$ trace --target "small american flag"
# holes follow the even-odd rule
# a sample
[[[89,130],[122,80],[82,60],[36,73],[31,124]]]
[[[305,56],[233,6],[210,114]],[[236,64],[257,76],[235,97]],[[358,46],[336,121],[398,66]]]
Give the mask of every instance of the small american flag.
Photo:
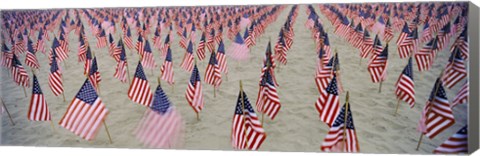
[[[128,49],[134,49],[134,47],[135,47],[131,38],[131,31],[129,26],[127,26],[127,29],[126,34],[123,35],[124,44],[126,45]]]
[[[204,100],[202,90],[202,85],[201,83],[199,71],[196,65],[193,68],[191,77],[190,78],[187,89],[186,90],[185,97],[188,103],[193,109],[196,113],[200,112],[203,109],[204,105]]]
[[[34,43],[29,39],[28,38],[27,51],[27,52],[25,60],[26,65],[33,68],[38,69],[40,67],[37,59],[35,55],[35,52],[32,44]]]
[[[282,29],[279,34],[279,38],[274,48],[275,55],[277,60],[283,64],[285,65],[287,62],[287,50],[288,50],[286,46],[284,36],[283,34],[284,30]]]
[[[411,35],[410,37],[411,32],[409,31],[407,23],[405,21],[405,23],[397,41],[397,43],[396,41],[398,52],[401,59],[406,58],[413,52],[410,50],[414,49],[410,46],[412,46],[413,39]]]
[[[62,118],[59,123],[61,126],[67,129],[86,140],[90,140],[94,139],[99,129],[101,124],[109,113],[101,99],[96,92],[92,85],[88,79],[86,79],[80,90],[72,101],[63,117]]]
[[[43,31],[44,30],[40,29],[38,35],[37,41],[35,45],[34,50],[36,52],[40,51],[45,54],[46,52],[44,47],[45,43],[45,39],[44,41],[43,37],[44,39],[43,35]]]
[[[325,89],[320,92],[320,96],[316,102],[315,105],[317,110],[320,115],[320,117],[321,121],[325,122],[327,125],[331,127],[335,120],[335,115],[336,117],[339,110],[339,104],[337,80],[336,75],[333,75],[333,77],[328,85]]]
[[[161,68],[161,78],[166,81],[170,84],[173,85],[174,83],[174,75],[172,59],[172,53],[170,48],[168,48],[164,63],[163,64]]]
[[[90,80],[90,81],[94,87],[94,88],[98,89],[100,81],[101,81],[101,76],[99,70],[98,72],[97,60],[95,56],[92,61],[91,68],[90,68],[88,77]]]
[[[162,45],[162,41],[160,33],[161,33],[158,27],[155,29],[153,40],[153,47],[157,48],[155,49],[160,49]]]
[[[171,41],[170,35],[171,31],[170,33],[166,35],[165,40],[163,46],[162,44],[161,53],[162,53],[161,56],[164,57],[167,55],[167,52],[170,47],[170,39]]]
[[[33,76],[33,82],[32,95],[29,108],[28,115],[28,119],[34,121],[51,121],[51,115],[46,101],[37,78],[35,74]]]
[[[19,32],[15,41],[15,43],[13,47],[13,52],[16,54],[21,54],[25,52],[26,50],[26,44],[25,46],[24,41],[25,43],[23,35],[20,33]]]
[[[440,133],[455,123],[453,113],[450,107],[444,87],[442,82],[439,77],[436,81],[429,98],[422,112],[421,118],[419,124],[417,128],[422,134],[426,134],[431,140]]]
[[[367,58],[369,54],[373,51],[373,46],[374,42],[370,36],[369,32],[366,30],[364,30],[363,41],[363,47],[361,49],[360,57],[363,58]]]
[[[109,41],[108,39],[109,43],[108,50],[110,56],[113,56],[114,51],[116,46],[115,43],[114,39],[112,35],[113,34],[109,34]]]
[[[103,48],[107,46],[107,40],[105,30],[104,32],[103,28],[98,36],[96,36],[97,40],[97,45],[96,43],[97,48]]]
[[[281,105],[278,94],[277,95],[277,90],[273,81],[272,75],[270,73],[270,67],[266,67],[268,68],[264,71],[262,79],[260,85],[259,92],[256,104],[257,108],[257,111],[268,115],[272,121],[275,118],[281,108]]]
[[[217,59],[220,72],[227,73],[228,73],[227,62],[223,40],[220,40],[219,45],[217,51],[216,59]]]
[[[151,107],[152,95],[153,97],[150,87],[149,83],[143,69],[141,62],[139,62],[137,66],[134,78],[131,83],[130,87],[128,91],[128,96],[132,101],[148,107]]]
[[[376,55],[380,55],[384,50],[384,49],[378,35],[376,35],[374,40],[373,49],[373,53],[372,57],[373,59]]]
[[[179,42],[180,47],[181,47],[185,49],[187,48],[187,42],[188,40],[186,28],[185,29],[184,27],[183,32],[181,36],[182,37],[180,41]]]
[[[63,88],[63,83],[62,74],[57,62],[56,57],[56,52],[54,49],[52,52],[52,60],[50,66],[49,81],[49,85],[51,89],[55,96],[57,96],[63,93],[64,89]]]
[[[92,54],[90,47],[87,47],[86,58],[84,65],[84,75],[87,75],[89,73],[91,66],[93,57]]]
[[[419,40],[423,43],[428,41],[432,39],[433,37],[433,33],[431,31],[430,27],[430,23],[427,21],[424,25],[422,33],[421,40]]]
[[[127,67],[128,65],[126,55],[125,48],[121,39],[119,41],[115,50],[116,51],[114,57],[115,58],[119,57],[118,58],[117,63],[114,75],[114,77],[118,79],[123,83],[127,82],[127,77],[129,73],[127,73]]]
[[[450,50],[452,53],[457,46],[460,50],[461,54],[463,58],[463,59],[467,59],[469,55],[469,49],[468,38],[467,34],[468,35],[466,27],[465,28],[462,32],[457,38],[451,48]]]
[[[158,66],[157,65],[154,58],[150,44],[148,40],[146,40],[145,43],[144,51],[142,56],[142,60],[141,61],[143,66],[148,69],[154,69]]]
[[[468,153],[468,127],[467,125],[462,128],[456,133],[454,134],[447,140],[433,151],[433,153],[438,154],[457,154],[464,153],[464,154]]]
[[[56,37],[54,37],[54,38],[51,49],[50,50],[50,58],[51,60],[53,56],[53,50],[55,50],[55,57],[57,57],[58,61],[61,62],[62,62],[68,58],[68,55],[61,46],[60,42],[58,41]]]
[[[393,35],[393,32],[391,24],[390,19],[387,19],[385,26],[384,35],[384,41],[388,43],[393,37],[394,33]]]
[[[187,47],[186,52],[184,56],[183,60],[181,64],[181,67],[185,70],[189,72],[192,71],[194,64],[193,46],[193,45],[191,41],[190,41],[188,45],[188,49]]]
[[[4,42],[2,45],[2,55],[1,59],[2,66],[7,67],[9,69],[10,69],[12,64],[13,54]]]
[[[142,58],[143,56],[145,44],[143,40],[143,38],[140,34],[137,39],[136,45],[135,48],[137,50],[137,54],[139,54]]]
[[[232,128],[231,137],[232,145],[234,149],[242,149],[257,150],[262,144],[267,137],[262,125],[249,101],[247,96],[243,90],[241,90],[238,98],[232,122]]]
[[[372,81],[372,82],[377,83],[384,81],[386,78],[387,69],[388,65],[387,66],[388,60],[388,43],[386,46],[380,54],[374,56],[370,62],[368,64],[368,70],[370,74]]]
[[[28,74],[15,54],[13,54],[11,70],[12,76],[15,83],[17,83],[17,85],[20,85],[25,87],[29,87],[29,79]]]
[[[202,33],[202,34],[198,47],[196,52],[197,56],[200,59],[198,60],[203,60],[205,57],[205,43],[206,45],[205,37],[205,33]]]
[[[359,144],[356,133],[354,125],[352,113],[349,106],[344,105],[338,114],[333,124],[330,129],[321,146],[321,150],[326,151],[359,152]]]
[[[408,59],[408,63],[403,70],[397,81],[395,85],[396,90],[395,92],[397,96],[397,99],[402,100],[406,102],[410,105],[411,108],[413,108],[415,104],[415,96],[414,83],[412,65],[412,58]]]
[[[59,38],[59,40],[58,40],[60,44],[61,50],[62,48],[62,53],[68,54],[69,52],[69,46],[68,46],[69,44],[68,39],[65,39],[66,34],[62,31],[62,33],[60,33]]]
[[[222,75],[221,75],[218,62],[216,58],[216,54],[215,52],[211,53],[211,54],[209,62],[206,68],[205,77],[205,83],[212,85],[216,88],[218,88],[222,82],[222,78],[221,80]]]
[[[77,56],[78,56],[78,62],[82,62],[86,61],[87,47],[88,46],[82,38],[82,36],[84,35],[80,34],[79,45]]]
[[[434,55],[435,51],[433,50],[437,49],[437,43],[436,39],[432,39],[425,45],[424,45],[422,49],[420,49],[416,54],[415,52],[415,57],[419,71],[426,71],[430,69],[433,63],[433,61],[435,54]]]
[[[136,138],[140,140],[143,144],[151,148],[174,148],[179,143],[179,139],[183,134],[184,123],[180,114],[172,105],[167,96],[164,92],[160,85],[158,85],[155,94],[152,105],[145,113],[138,126],[135,132],[136,134]]]
[[[452,108],[459,104],[467,103],[468,99],[469,91],[469,84],[467,80],[464,85],[462,87],[458,92],[453,101],[451,106]]]
[[[465,61],[461,56],[460,50],[459,48],[455,48],[449,59],[449,62],[445,68],[445,74],[444,74],[442,79],[444,82],[446,87],[450,89],[455,86],[455,85],[466,77],[467,77],[467,72],[466,68]]]
[[[216,29],[212,29],[207,37],[206,45],[208,50],[211,52],[214,52],[215,48],[214,42],[215,30]]]
[[[245,41],[245,43],[249,48],[253,46],[254,44],[253,36],[250,34],[248,29],[247,27],[244,33],[244,36],[243,37]]]

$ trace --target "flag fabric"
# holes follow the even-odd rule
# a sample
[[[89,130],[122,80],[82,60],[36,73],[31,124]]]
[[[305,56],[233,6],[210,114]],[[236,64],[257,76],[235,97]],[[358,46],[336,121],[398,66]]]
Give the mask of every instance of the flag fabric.
[[[410,55],[411,51],[409,51],[413,48],[411,48],[412,44],[411,43],[413,42],[413,38],[410,36],[411,32],[409,31],[407,23],[405,22],[404,26],[401,33],[400,34],[398,39],[397,42],[396,41],[398,52],[401,59],[406,58]]]
[[[354,125],[352,113],[350,107],[352,106],[345,106],[348,104],[345,104],[337,115],[333,124],[330,128],[328,133],[323,142],[321,146],[321,150],[324,151],[348,152],[358,152],[360,151],[359,147],[359,143],[357,138],[356,131]]]
[[[271,70],[267,68],[271,68],[272,67],[267,67],[262,76],[262,79],[259,87],[259,91],[257,101],[256,103],[257,111],[261,113],[267,114],[268,117],[273,121],[281,108],[281,104],[279,98],[275,84],[274,84],[272,76],[270,72]]]
[[[93,58],[93,57],[90,47],[87,47],[86,58],[84,65],[84,75],[87,75],[89,73],[91,66]]]
[[[336,117],[339,110],[339,105],[338,88],[336,75],[333,75],[333,77],[330,81],[330,82],[326,88],[320,92],[320,96],[317,100],[315,104],[315,106],[319,114],[320,119],[324,122],[330,127],[334,124],[335,118]]]
[[[414,83],[412,65],[412,58],[408,59],[408,63],[403,70],[397,81],[395,85],[395,93],[397,97],[398,100],[401,100],[407,102],[410,106],[410,108],[413,108],[415,104],[415,94]]]
[[[118,57],[118,59],[114,75],[114,77],[118,79],[123,83],[127,82],[127,77],[129,73],[127,73],[127,67],[128,65],[126,55],[125,48],[123,45],[123,44],[122,40],[119,40],[118,44],[115,51],[119,51],[120,52],[114,52],[119,54],[113,55]]]
[[[113,56],[114,51],[116,46],[115,43],[114,39],[112,35],[113,34],[109,34],[109,40],[108,38],[109,43],[108,50],[110,56]]]
[[[206,45],[205,37],[205,33],[202,33],[202,34],[198,47],[196,52],[197,56],[200,59],[198,60],[203,60],[205,57],[205,43]]]
[[[182,37],[180,41],[179,42],[180,47],[184,48],[185,50],[187,47],[187,42],[188,40],[186,28],[185,27],[181,36]]]
[[[35,51],[32,44],[34,43],[29,39],[28,38],[27,51],[27,52],[25,60],[26,65],[32,68],[38,69],[40,66],[38,62],[37,58],[35,54]]]
[[[277,60],[283,64],[285,65],[287,62],[287,49],[283,33],[283,30],[281,30],[279,36],[279,38],[274,48],[275,55]]]
[[[38,35],[36,43],[34,47],[34,51],[36,52],[40,51],[45,54],[45,47],[44,49],[45,41],[43,36],[43,32],[44,33],[42,29],[40,29],[38,33]]]
[[[63,85],[62,73],[58,65],[58,63],[56,59],[56,53],[54,49],[52,56],[53,55],[50,67],[49,80],[49,85],[51,89],[55,96],[57,96],[63,93],[64,90]]]
[[[203,109],[204,105],[204,100],[202,90],[202,85],[201,83],[199,71],[196,65],[193,68],[192,72],[188,85],[185,95],[185,97],[188,103],[193,109],[196,113],[198,113]]]
[[[170,47],[170,33],[166,35],[164,43],[162,46],[161,52],[162,52],[161,56],[164,57],[167,55],[167,52]]]
[[[464,153],[464,154],[468,153],[468,130],[467,125],[462,128],[456,133],[454,134],[438,147],[433,151],[433,153],[438,154],[457,154]]]
[[[209,32],[211,33],[207,36],[206,46],[209,51],[212,52],[215,50],[214,39],[215,33],[215,29],[213,29]]]
[[[393,32],[391,24],[390,19],[387,19],[385,26],[384,33],[383,32],[384,36],[383,34],[384,38],[383,36],[384,41],[388,43],[393,37],[394,33],[393,35]]]
[[[106,35],[104,30],[102,28],[102,30],[98,36],[96,36],[97,40],[97,45],[96,43],[97,48],[103,48],[107,46],[107,40]]]
[[[186,52],[184,55],[183,60],[181,64],[182,69],[183,69],[189,72],[192,71],[194,64],[193,47],[193,45],[191,41],[190,41],[188,45],[188,49],[187,47]]]
[[[444,85],[448,88],[450,89],[455,86],[455,85],[466,77],[467,77],[467,72],[466,68],[465,61],[461,56],[460,50],[459,48],[455,48],[454,52],[452,52],[450,58],[449,57],[449,62],[445,68],[445,73],[443,76],[442,80],[445,84]]]
[[[56,37],[54,37],[54,39],[52,43],[52,46],[50,50],[50,60],[52,59],[53,51],[54,49],[56,54],[55,58],[56,56],[58,61],[58,62],[62,62],[68,58],[68,55],[61,46],[59,41],[58,41]]]
[[[227,62],[223,40],[220,40],[218,44],[219,44],[216,55],[216,59],[217,59],[220,72],[227,73],[228,73]]]
[[[361,49],[360,57],[363,58],[367,58],[368,56],[373,50],[374,41],[372,40],[368,31],[366,30],[364,30],[363,41],[363,45]]]
[[[416,54],[415,52],[415,57],[417,64],[418,70],[421,71],[426,71],[430,69],[433,63],[433,59],[435,58],[435,51],[437,48],[437,43],[436,38],[431,40],[426,44],[424,45],[422,49],[420,49]]]
[[[100,126],[107,116],[109,112],[102,100],[98,95],[92,85],[87,78],[79,91],[70,104],[66,112],[58,124],[63,127],[86,140],[93,140],[98,132]]]
[[[143,38],[140,34],[140,36],[138,36],[135,48],[137,50],[137,54],[139,54],[142,58],[143,56],[145,46],[145,44],[143,40]]]
[[[264,130],[262,125],[249,101],[247,96],[243,90],[241,90],[238,98],[232,122],[232,126],[231,139],[233,148],[238,150],[245,149],[254,150],[258,150],[266,138],[267,136]]]
[[[20,33],[19,32],[16,39],[18,40],[15,40],[13,48],[12,49],[14,50],[12,50],[14,54],[21,54],[25,52],[26,50],[26,45],[23,43],[25,42],[22,34]]]
[[[143,117],[140,121],[135,131],[136,137],[138,139],[146,146],[152,148],[174,148],[179,142],[183,134],[184,124],[182,118],[180,114],[171,103],[166,95],[160,85],[158,85],[155,94],[151,107],[147,109]]]
[[[388,60],[388,43],[387,45],[380,54],[374,56],[370,62],[368,64],[368,70],[370,74],[372,81],[372,82],[377,83],[384,81],[386,78],[386,73],[388,65],[387,66]]]
[[[423,134],[432,139],[440,133],[455,123],[454,117],[444,88],[443,83],[439,77],[436,81],[429,98],[422,112],[421,118],[418,125],[417,129]]]
[[[141,61],[143,66],[148,69],[154,69],[158,66],[157,65],[154,58],[150,44],[148,40],[146,40],[145,43],[142,57]]]
[[[96,90],[98,90],[99,85],[98,85],[101,80],[101,76],[99,70],[98,72],[97,60],[95,56],[92,61],[91,67],[89,72],[88,77],[89,78],[91,83]]]
[[[457,93],[453,101],[451,106],[452,108],[459,104],[467,103],[468,99],[469,91],[469,84],[467,80],[464,85],[462,87]]]
[[[79,44],[77,56],[78,56],[78,62],[82,62],[86,61],[87,49],[88,45],[85,43],[85,39],[84,41],[82,35],[80,34]]]
[[[235,37],[234,43],[233,41],[227,51],[231,57],[235,59],[236,60],[245,60],[249,58],[249,48],[248,48],[240,34],[241,33],[237,33],[237,34]]]
[[[4,42],[2,45],[2,53],[1,62],[2,66],[7,67],[9,69],[11,68],[12,64],[13,54]]]
[[[151,107],[152,95],[153,97],[150,87],[149,83],[143,69],[141,62],[139,62],[137,66],[135,74],[128,91],[128,96],[132,101],[148,107]]]
[[[126,26],[128,27],[127,30],[126,34],[123,35],[123,40],[125,45],[126,45],[128,49],[133,49],[135,47],[131,38],[131,34],[130,27]]]
[[[173,69],[172,54],[170,47],[168,47],[167,53],[165,59],[165,60],[161,68],[161,78],[171,85],[175,84],[174,83],[174,73]]]
[[[28,74],[20,62],[15,54],[13,54],[11,70],[11,73],[14,81],[17,85],[25,87],[29,87],[29,83],[30,79],[29,80]]]
[[[206,68],[205,76],[205,83],[209,84],[215,87],[216,88],[218,88],[222,82],[222,78],[221,80],[222,75],[221,75],[217,59],[216,58],[216,53],[212,51],[209,62]]]
[[[28,113],[28,119],[32,121],[51,121],[51,115],[46,101],[44,96],[37,78],[35,74],[34,73],[33,78],[32,96],[31,98]]]

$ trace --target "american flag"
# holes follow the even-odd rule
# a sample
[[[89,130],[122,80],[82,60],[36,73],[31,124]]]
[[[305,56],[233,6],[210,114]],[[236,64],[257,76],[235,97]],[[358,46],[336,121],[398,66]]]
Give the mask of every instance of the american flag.
[[[200,112],[203,108],[204,104],[204,100],[202,91],[202,87],[199,71],[196,64],[193,68],[192,72],[185,95],[185,97],[188,103],[193,109],[196,113]]]
[[[192,25],[189,37],[190,41],[192,41],[194,44],[196,39],[195,31],[196,33],[196,29],[195,25]]]
[[[216,59],[217,59],[220,72],[227,73],[228,73],[227,62],[223,40],[220,40],[219,45],[217,51]]]
[[[391,24],[390,19],[387,19],[385,26],[384,35],[384,41],[388,43],[393,37],[394,33],[393,35],[393,32]]]
[[[132,101],[148,107],[151,107],[152,95],[153,97],[150,87],[149,83],[143,69],[141,62],[139,62],[137,66],[134,78],[131,83],[130,87],[128,91],[128,96]]]
[[[137,54],[139,54],[142,58],[143,56],[145,44],[143,40],[143,38],[140,34],[137,39],[137,40],[135,47],[136,51],[137,49]]]
[[[452,108],[459,104],[467,103],[468,99],[469,91],[469,84],[467,80],[464,85],[462,87],[457,93],[453,101],[451,106]]]
[[[438,154],[457,154],[464,153],[464,154],[468,153],[468,127],[467,125],[462,128],[456,133],[454,134],[438,147],[433,151],[433,153]]]
[[[20,54],[25,52],[26,50],[26,45],[24,44],[25,42],[22,34],[20,33],[19,32],[16,39],[18,40],[15,40],[15,43],[13,48],[13,52],[16,54]]]
[[[408,63],[403,70],[397,81],[395,85],[396,90],[395,93],[397,95],[397,99],[402,100],[406,102],[410,105],[411,108],[413,108],[415,104],[415,96],[414,83],[412,65],[412,58],[409,58]]]
[[[331,127],[339,110],[339,104],[337,80],[336,75],[333,75],[333,77],[328,85],[325,89],[320,92],[320,96],[317,100],[315,104],[317,110],[320,115],[319,116],[321,120]]]
[[[96,43],[97,48],[103,48],[107,46],[107,40],[106,35],[104,30],[102,29],[99,35],[97,37],[96,35],[97,41],[97,45]]]
[[[216,58],[216,54],[214,51],[211,55],[209,62],[206,68],[205,77],[205,83],[212,85],[216,88],[218,88],[222,82],[222,78],[221,80],[222,75],[221,75],[218,62]]]
[[[33,76],[33,80],[32,97],[31,97],[29,109],[28,114],[28,118],[29,120],[38,121],[51,121],[51,115],[46,101],[37,78],[35,74]]]
[[[232,121],[232,126],[231,139],[233,148],[238,150],[242,149],[257,150],[262,144],[267,137],[262,125],[249,101],[247,96],[242,89],[239,94],[239,95],[235,109],[234,115]]]
[[[88,79],[86,79],[80,90],[72,101],[63,117],[62,118],[59,123],[61,126],[67,129],[86,140],[90,140],[94,139],[100,127],[100,125],[105,119],[109,112],[100,98],[93,87],[93,86]]]
[[[352,35],[351,38],[353,39],[352,43],[354,47],[359,49],[362,48],[363,44],[363,37],[364,33],[361,23],[358,23],[358,24],[355,29],[355,33],[354,34],[350,34]]]
[[[211,52],[214,52],[215,48],[214,42],[215,30],[216,29],[212,29],[207,37],[206,45],[208,50]]]
[[[361,49],[360,57],[363,58],[367,58],[370,52],[371,53],[373,50],[373,46],[374,42],[370,36],[369,32],[366,30],[364,30],[363,41],[363,47]]]
[[[130,28],[131,27],[127,26],[127,30],[126,34],[123,35],[123,39],[124,43],[127,47],[129,49],[134,49],[134,47],[135,47],[131,38],[131,33]]]
[[[164,57],[167,55],[167,52],[170,47],[170,42],[171,38],[170,37],[170,33],[166,35],[164,43],[162,46],[161,53],[162,53],[161,56]]]
[[[113,34],[109,34],[109,38],[108,42],[109,40],[109,44],[108,51],[110,56],[113,56],[114,51],[116,46],[115,43],[114,39],[112,35]]]
[[[158,66],[157,65],[154,58],[151,47],[148,40],[145,41],[144,51],[142,57],[142,61],[141,59],[142,65],[146,68],[150,69],[154,69]]]
[[[85,40],[83,40],[81,36],[83,35],[81,33],[80,35],[79,46],[77,55],[78,57],[78,62],[82,62],[86,61],[87,47],[88,46],[85,42]]]
[[[321,151],[352,152],[359,152],[359,144],[356,133],[351,110],[350,109],[350,105],[345,104],[340,111],[336,117],[334,122],[330,128],[328,133],[321,145]]]
[[[11,70],[12,75],[13,79],[17,85],[20,85],[25,87],[29,87],[29,79],[28,74],[15,54],[13,54]]]
[[[373,53],[372,57],[373,59],[376,55],[380,55],[384,50],[384,49],[378,35],[376,35],[374,40],[373,49]]]
[[[51,89],[55,96],[57,96],[63,93],[64,90],[63,85],[62,73],[58,65],[58,63],[56,59],[56,50],[53,50],[52,59],[50,66],[49,81],[49,85]]]
[[[153,47],[157,48],[155,49],[160,49],[162,45],[162,41],[159,28],[157,28],[154,33],[153,42]]]
[[[458,36],[451,48],[450,50],[452,53],[457,46],[460,50],[461,54],[463,58],[463,59],[467,59],[469,55],[469,48],[468,39],[468,35],[466,27],[465,28],[462,33]]]
[[[406,58],[410,56],[410,52],[411,54],[413,49],[412,45],[413,47],[412,41],[413,43],[413,36],[410,36],[411,32],[409,31],[407,23],[405,21],[405,23],[397,41],[397,43],[396,41],[398,52],[401,59]]]
[[[372,81],[372,82],[376,83],[384,81],[386,78],[388,58],[388,43],[386,46],[380,54],[378,54],[374,55],[372,59],[368,64],[368,70],[370,74]]]
[[[98,72],[97,60],[95,56],[92,61],[91,68],[90,68],[88,77],[90,80],[90,81],[94,87],[94,88],[98,89],[99,85],[99,83],[101,80],[101,76],[99,70]]]
[[[452,36],[451,28],[450,23],[447,23],[444,27],[437,32],[438,40],[438,47],[440,50],[444,48],[444,46],[449,44],[449,41]]]
[[[194,64],[193,46],[193,45],[191,41],[190,41],[188,45],[188,49],[187,47],[186,52],[183,59],[182,64],[181,62],[181,67],[185,70],[190,72],[191,71],[192,71]]]
[[[248,48],[240,34],[241,33],[237,33],[237,34],[235,37],[235,38],[234,42],[232,42],[228,50],[228,52],[231,56],[233,58],[237,60],[245,60],[249,58],[249,48]]]
[[[319,93],[322,93],[329,84],[331,79],[333,75],[331,74],[333,73],[337,70],[339,61],[338,62],[338,58],[335,57],[337,56],[332,57],[329,59],[327,59],[323,51],[320,51],[319,56],[320,57],[322,57],[323,54],[324,62],[321,63],[323,64],[318,63],[315,79],[315,80]]]
[[[55,36],[54,38],[51,49],[50,50],[50,58],[51,60],[53,58],[52,54],[53,56],[53,52],[55,49],[55,57],[57,57],[58,61],[61,62],[62,62],[68,58],[68,55],[61,46],[59,42]]]
[[[91,66],[93,57],[92,54],[90,47],[87,47],[86,58],[84,65],[84,75],[87,75],[89,73]]]
[[[151,148],[174,148],[178,143],[183,131],[184,124],[182,118],[180,114],[172,105],[167,96],[164,92],[160,85],[158,85],[155,94],[152,105],[145,113],[135,131],[136,135],[136,138],[140,140],[143,144]]]
[[[185,27],[181,36],[181,40],[179,42],[180,47],[184,48],[185,50],[187,47],[187,42],[188,40],[186,28]]]
[[[436,38],[431,40],[425,45],[424,45],[422,49],[420,49],[416,54],[415,52],[415,57],[419,71],[426,71],[430,69],[433,63],[433,61],[435,54],[434,55],[435,51],[433,50],[437,49],[437,43]]]
[[[417,129],[423,134],[427,135],[431,140],[440,133],[455,123],[454,117],[442,82],[439,77],[436,81],[429,98],[422,112],[421,118],[418,125]]]
[[[4,42],[2,45],[2,56],[1,60],[2,66],[7,67],[9,70],[12,64],[13,54]]]
[[[433,37],[433,33],[431,31],[429,22],[427,21],[424,25],[421,38],[420,41],[423,43],[428,41],[432,39]]]
[[[118,55],[113,55],[115,56],[115,59],[118,56],[118,59],[114,75],[114,77],[118,79],[122,82],[124,83],[127,82],[127,77],[129,73],[127,73],[127,67],[128,65],[126,55],[125,48],[123,44],[122,40],[119,40],[117,47],[115,51],[118,51]]]
[[[467,77],[467,72],[466,68],[465,61],[461,56],[460,50],[459,48],[455,48],[455,49],[451,54],[450,59],[449,57],[449,62],[445,68],[445,74],[444,74],[442,79],[445,84],[444,85],[448,88],[450,89],[455,86],[455,85],[466,77]]]
[[[174,83],[174,75],[172,59],[172,53],[170,47],[169,47],[166,55],[165,60],[161,68],[161,78],[166,81],[170,84],[173,85]]]
[[[38,33],[38,37],[35,45],[34,50],[36,52],[40,51],[45,54],[45,52],[46,52],[44,47],[45,43],[45,39],[44,41],[43,37],[44,39],[43,35],[43,31],[41,28]]]
[[[259,87],[259,91],[257,100],[256,104],[257,108],[257,111],[268,115],[272,121],[275,118],[281,108],[281,105],[278,94],[277,95],[277,90],[273,81],[272,75],[270,73],[271,69],[268,69],[272,67],[267,67],[262,76],[262,79]]]
[[[274,48],[276,59],[280,62],[285,65],[287,62],[287,49],[284,38],[283,31],[284,30],[281,30],[279,36],[279,38]]]
[[[251,35],[250,34],[247,28],[246,29],[244,33],[244,36],[243,36],[245,43],[249,48],[253,46],[254,44],[253,36]]]
[[[205,57],[205,43],[206,45],[205,37],[205,33],[202,33],[202,34],[198,47],[196,52],[197,56],[200,59],[198,60],[203,60]]]
[[[35,52],[32,44],[34,43],[29,39],[28,38],[27,51],[27,52],[25,60],[26,65],[33,68],[38,69],[40,67],[37,59],[35,55]]]
[[[69,44],[68,39],[65,39],[65,35],[66,36],[63,32],[62,30],[62,32],[59,36],[59,40],[58,40],[60,44],[60,46],[62,49],[62,53],[68,54],[69,52],[69,46],[68,46]]]
[[[220,43],[223,39],[223,25],[220,25],[219,30],[218,28],[218,32],[214,38],[215,42],[215,43],[220,44]]]

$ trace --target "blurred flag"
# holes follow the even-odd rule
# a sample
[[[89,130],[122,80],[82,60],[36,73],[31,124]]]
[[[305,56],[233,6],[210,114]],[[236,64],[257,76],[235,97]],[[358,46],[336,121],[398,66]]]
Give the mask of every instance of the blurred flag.
[[[32,44],[34,43],[29,39],[28,38],[27,51],[27,52],[25,60],[26,65],[32,68],[38,69],[40,67]]]
[[[115,50],[116,55],[114,55],[115,57],[113,58],[117,58],[118,57],[117,63],[114,75],[114,77],[118,79],[123,83],[127,82],[127,77],[129,73],[127,73],[127,67],[128,65],[126,55],[125,48],[121,39],[119,41]]]
[[[53,50],[52,53],[52,60],[50,65],[49,80],[49,85],[51,89],[55,96],[57,96],[63,93],[64,89],[63,88],[63,84],[62,73],[58,65],[58,63],[56,60],[56,50]]]
[[[455,85],[466,77],[467,77],[467,71],[465,63],[465,60],[461,57],[461,53],[459,48],[455,48],[453,52],[452,52],[447,65],[445,68],[445,74],[443,75],[442,82],[443,80],[445,86],[450,89],[455,86]]]
[[[28,74],[15,54],[13,54],[12,60],[11,73],[14,81],[17,85],[25,87],[29,87],[29,79]]]
[[[458,154],[462,153],[464,154],[468,153],[468,130],[467,125],[462,128],[456,133],[454,134],[447,140],[433,151],[433,153],[438,154]]]
[[[229,55],[236,60],[245,60],[249,58],[249,48],[248,48],[240,34],[241,33],[237,33],[237,34],[235,37],[235,39],[231,44],[228,50]]]
[[[243,90],[241,90],[238,97],[232,122],[232,126],[231,139],[233,148],[239,150],[241,149],[258,150],[266,138],[267,137],[262,125],[249,101],[247,96]]]
[[[145,41],[144,49],[141,61],[143,66],[148,69],[154,69],[158,66],[157,65],[154,58],[150,44],[148,40]]]
[[[386,78],[387,69],[388,65],[388,43],[386,46],[380,54],[375,54],[371,61],[368,64],[368,70],[370,74],[372,81],[372,82],[377,83],[384,81]]]
[[[28,113],[28,119],[34,121],[51,121],[51,115],[46,101],[44,96],[37,78],[35,74],[33,76],[33,81],[32,96],[30,102]]]
[[[199,71],[196,64],[193,68],[192,72],[185,95],[185,97],[188,103],[193,109],[196,113],[198,113],[203,109],[204,105],[204,100],[202,91],[202,87]]]
[[[469,91],[469,84],[467,80],[464,85],[462,87],[457,93],[453,101],[451,106],[452,108],[459,104],[467,103],[468,99]]]
[[[217,59],[220,72],[227,73],[228,73],[227,62],[223,40],[220,40],[216,55],[216,59]]]
[[[192,71],[194,64],[193,46],[193,45],[191,41],[190,41],[188,45],[188,49],[187,47],[186,52],[184,56],[183,60],[181,64],[181,67],[185,70],[189,72]]]
[[[170,47],[168,47],[167,53],[165,59],[165,60],[161,68],[161,78],[171,85],[175,84],[174,83],[174,75],[172,59],[172,53]]]
[[[198,47],[196,52],[197,56],[200,59],[198,60],[203,60],[205,57],[205,43],[206,45],[205,37],[205,33],[202,33],[202,34]]]
[[[217,59],[216,58],[216,53],[212,51],[209,62],[206,68],[205,77],[205,83],[212,85],[216,88],[218,88],[222,82],[222,75],[221,75]]]

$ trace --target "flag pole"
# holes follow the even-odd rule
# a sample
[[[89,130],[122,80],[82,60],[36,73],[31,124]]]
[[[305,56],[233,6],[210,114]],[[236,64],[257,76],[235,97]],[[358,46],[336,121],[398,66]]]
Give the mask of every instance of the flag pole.
[[[422,139],[424,134],[422,131],[416,148],[417,152],[418,151],[420,146],[422,142]],[[435,85],[435,91],[433,95],[435,97],[439,89],[440,85],[440,83],[439,83]],[[425,121],[426,119],[427,121],[428,116],[429,112],[430,114],[431,108],[432,107],[429,107],[425,115],[426,117]],[[443,69],[440,74],[439,77],[440,79],[443,76],[445,69]]]
[[[8,110],[3,100],[4,99],[0,97],[0,102],[1,100],[2,105],[5,109],[6,113],[7,113],[12,124],[12,126],[15,126],[15,124],[11,116],[11,115]]]
[[[346,96],[346,102],[345,106],[346,104],[344,115],[344,119],[343,134],[343,139],[342,144],[343,142],[343,147],[345,147],[346,143],[346,136],[347,120],[348,113],[349,103],[349,91],[347,91]]]
[[[248,142],[248,138],[246,132],[246,128],[245,123],[246,125],[245,111],[244,113],[245,109],[244,96],[242,80],[239,81],[240,87],[240,95],[242,106],[242,111],[243,125],[242,123],[244,135],[246,142],[245,144],[249,143]]]
[[[102,121],[104,126],[105,126],[105,129],[109,139],[110,144],[114,143],[113,142],[110,135],[107,124],[105,123],[105,119]]]
[[[25,97],[27,97],[27,93],[25,87],[26,86],[22,86],[23,88],[23,92],[24,90]]]
[[[52,120],[50,120],[50,122],[53,132],[56,133],[56,128],[55,130],[54,124]]]
[[[400,105],[401,100],[397,98],[397,102],[396,109],[394,115],[395,117],[397,113],[399,108],[399,103]]]

